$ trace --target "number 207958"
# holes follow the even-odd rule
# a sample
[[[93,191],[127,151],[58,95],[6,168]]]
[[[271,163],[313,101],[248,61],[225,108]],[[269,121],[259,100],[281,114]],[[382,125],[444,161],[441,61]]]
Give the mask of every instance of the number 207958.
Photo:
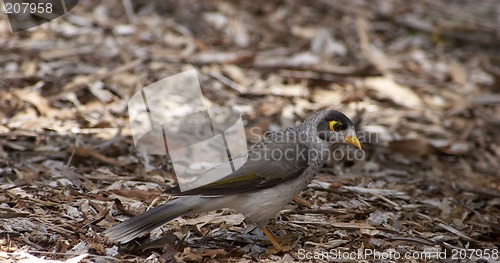
[[[51,13],[53,12],[53,8],[52,3],[5,3],[4,1],[5,7],[5,9],[6,13],[10,14],[29,13],[33,13],[31,14],[38,13],[40,14],[45,13]]]

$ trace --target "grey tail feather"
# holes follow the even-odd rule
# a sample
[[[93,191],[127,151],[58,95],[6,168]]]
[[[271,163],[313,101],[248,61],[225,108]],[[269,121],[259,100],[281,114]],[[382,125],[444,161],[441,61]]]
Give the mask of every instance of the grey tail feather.
[[[200,196],[190,196],[188,197],[182,197],[171,201],[147,211],[120,224],[112,227],[102,233],[111,240],[116,242],[125,243],[130,241],[137,237],[166,223],[182,215],[190,212],[199,206]]]

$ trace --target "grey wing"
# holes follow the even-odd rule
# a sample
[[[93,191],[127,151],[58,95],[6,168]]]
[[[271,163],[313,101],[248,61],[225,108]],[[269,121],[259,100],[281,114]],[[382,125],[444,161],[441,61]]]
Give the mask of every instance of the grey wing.
[[[305,144],[299,143],[287,143],[267,142],[257,146],[250,148],[247,160],[245,164],[229,175],[209,184],[183,192],[179,191],[178,187],[173,189],[172,193],[178,195],[224,195],[233,194],[257,190],[274,186],[281,183],[297,177],[302,174],[309,164],[309,151],[310,147]]]

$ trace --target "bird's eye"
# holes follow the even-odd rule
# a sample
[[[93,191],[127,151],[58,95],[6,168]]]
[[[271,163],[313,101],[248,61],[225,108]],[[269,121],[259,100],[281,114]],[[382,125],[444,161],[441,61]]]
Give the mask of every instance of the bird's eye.
[[[343,127],[342,123],[334,120],[329,122],[329,129],[332,131],[338,132],[338,131],[342,130]]]

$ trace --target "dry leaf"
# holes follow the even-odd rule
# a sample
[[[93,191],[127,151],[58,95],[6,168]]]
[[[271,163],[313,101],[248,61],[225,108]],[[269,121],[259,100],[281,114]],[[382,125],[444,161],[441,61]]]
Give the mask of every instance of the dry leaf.
[[[451,75],[452,81],[461,86],[465,85],[468,79],[468,72],[466,68],[461,64],[455,60],[453,60],[449,62],[448,67],[450,75]]]
[[[389,142],[389,147],[392,151],[400,153],[404,155],[418,157],[430,154],[432,152],[432,148],[426,139],[419,138],[413,139],[407,139]]]
[[[422,106],[422,102],[418,95],[414,91],[408,87],[399,84],[395,82],[392,78],[388,77],[368,77],[370,78],[365,78],[364,82],[365,86],[369,88],[374,90],[383,96],[391,100],[395,103],[409,108],[420,107]]]

